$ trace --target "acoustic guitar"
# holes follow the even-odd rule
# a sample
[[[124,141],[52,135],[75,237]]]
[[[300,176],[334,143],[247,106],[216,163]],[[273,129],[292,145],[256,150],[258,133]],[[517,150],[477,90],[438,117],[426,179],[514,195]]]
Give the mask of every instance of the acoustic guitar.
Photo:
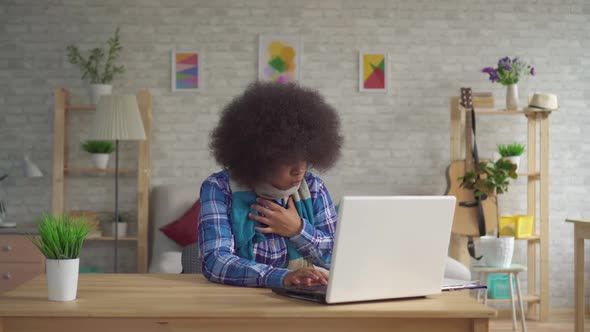
[[[467,236],[481,236],[496,229],[498,217],[497,200],[496,195],[490,195],[486,199],[479,201],[475,198],[473,189],[461,188],[461,177],[474,168],[474,159],[478,160],[477,149],[474,136],[475,113],[473,109],[472,93],[471,88],[461,88],[460,108],[466,115],[465,137],[466,145],[466,153],[465,160],[461,160],[453,161],[449,166],[446,173],[447,179],[447,189],[445,195],[451,195],[456,197],[457,203],[453,222],[452,231],[455,234]],[[485,227],[480,226],[480,214],[482,214]]]

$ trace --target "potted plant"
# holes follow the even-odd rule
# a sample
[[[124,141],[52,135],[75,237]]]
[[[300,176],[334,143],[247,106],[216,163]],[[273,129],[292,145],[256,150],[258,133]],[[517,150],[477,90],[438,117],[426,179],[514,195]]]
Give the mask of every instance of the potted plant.
[[[117,222],[113,221],[112,226],[112,231],[113,237],[115,234],[115,228],[116,226],[117,237],[121,238],[122,237],[126,237],[127,235],[127,226],[128,224],[125,219],[121,216],[119,216]]]
[[[489,161],[480,161],[474,168],[474,170],[467,172],[464,176],[459,178],[462,187],[473,190],[475,197],[484,200],[489,196],[495,194],[501,194],[508,191],[509,181],[517,178],[516,167],[511,161],[503,159],[499,159],[495,162]],[[514,247],[514,236],[499,236],[499,232],[497,236],[482,236],[480,239],[480,250],[483,257],[483,263],[488,266],[501,267],[506,267],[511,264]]]
[[[46,258],[46,266],[48,289],[48,298],[52,301],[70,301],[76,299],[79,270],[79,256],[81,247],[86,236],[90,230],[90,226],[84,218],[71,217],[65,214],[61,215],[50,215],[44,214],[40,220],[35,221],[39,235],[37,236],[29,236],[32,242],[41,252]]]
[[[92,155],[93,162],[95,167],[101,169],[107,168],[110,153],[114,152],[114,144],[110,141],[92,140],[88,140],[81,143],[81,148]]]
[[[101,95],[110,95],[112,90],[111,83],[115,75],[124,73],[125,69],[123,65],[116,65],[114,63],[122,49],[119,38],[119,27],[115,32],[115,36],[108,39],[107,44],[109,50],[105,53],[103,49],[98,47],[91,50],[87,58],[84,57],[77,46],[73,44],[67,46],[67,55],[70,63],[79,66],[82,73],[82,79],[88,79],[90,82],[89,91],[92,104],[98,104]],[[104,65],[101,64],[104,60]]]
[[[516,165],[516,170],[517,172],[519,167],[520,161],[520,157],[523,153],[525,149],[524,145],[517,143],[512,143],[514,144],[502,145],[503,144],[498,145],[498,152],[503,159],[511,161],[512,163]]]
[[[509,57],[505,57],[499,60],[496,68],[490,67],[484,67],[481,72],[489,74],[489,80],[493,83],[497,82],[507,87],[506,100],[506,110],[516,110],[518,107],[518,89],[517,84],[521,77],[528,75],[535,76],[535,68],[527,64],[518,58],[509,59]]]

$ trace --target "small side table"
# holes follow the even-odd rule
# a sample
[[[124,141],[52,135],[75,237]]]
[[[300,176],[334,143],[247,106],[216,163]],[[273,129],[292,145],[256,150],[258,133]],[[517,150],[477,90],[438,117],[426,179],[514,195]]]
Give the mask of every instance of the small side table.
[[[585,300],[584,293],[584,239],[590,239],[590,219],[583,220],[581,219],[566,219],[566,222],[574,223],[574,239],[575,273],[575,327],[575,332],[584,332],[584,327]]]
[[[512,280],[515,280],[519,306],[521,317],[522,331],[526,332],[526,325],[523,302],[520,287],[520,282],[518,277],[518,273],[527,271],[527,267],[519,264],[512,264],[508,267],[493,267],[477,265],[472,266],[473,271],[479,274],[481,282],[487,286],[488,276],[491,273],[507,274],[508,275],[512,308],[513,330],[516,330],[517,321],[516,316],[516,311],[513,286]],[[487,304],[487,287],[484,291],[484,297],[483,301],[486,306]],[[477,293],[477,300],[479,303],[480,294],[479,290]]]

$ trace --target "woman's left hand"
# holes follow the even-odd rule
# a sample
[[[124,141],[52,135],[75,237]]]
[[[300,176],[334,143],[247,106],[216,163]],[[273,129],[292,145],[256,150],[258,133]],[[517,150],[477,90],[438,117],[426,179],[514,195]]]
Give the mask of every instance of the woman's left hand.
[[[287,204],[287,209],[272,201],[260,198],[257,199],[257,204],[252,205],[251,208],[259,212],[262,215],[256,215],[252,213],[248,213],[250,218],[268,226],[269,227],[256,227],[256,229],[262,233],[268,234],[273,233],[285,237],[291,237],[300,233],[303,226],[303,223],[295,207],[292,197],[289,197]]]

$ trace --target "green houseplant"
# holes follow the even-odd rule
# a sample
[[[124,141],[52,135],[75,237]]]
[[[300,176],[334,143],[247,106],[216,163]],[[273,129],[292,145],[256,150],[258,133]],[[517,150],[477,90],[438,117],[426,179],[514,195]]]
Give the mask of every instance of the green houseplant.
[[[513,144],[501,145],[503,144],[498,145],[497,149],[502,158],[510,161],[516,165],[516,170],[517,172],[519,167],[521,156],[525,150],[525,146],[521,144],[517,143],[511,143]]]
[[[495,162],[489,161],[481,161],[476,165],[472,171],[467,172],[464,176],[459,178],[462,187],[473,190],[476,198],[485,199],[489,196],[495,194],[501,194],[507,192],[510,182],[518,177],[515,164],[508,160],[503,159],[499,159]],[[506,267],[511,264],[514,248],[514,237],[510,237],[504,236],[500,237],[498,232],[498,236],[484,236],[480,237],[480,249],[484,264],[489,266],[502,267]],[[495,222],[499,223],[499,219]],[[499,224],[497,229],[499,230]]]
[[[90,140],[86,140],[81,143],[81,148],[92,155],[93,162],[95,167],[101,169],[107,168],[110,153],[113,153],[115,147],[112,141]]]
[[[119,28],[117,28],[114,36],[108,39],[106,43],[109,49],[105,52],[101,47],[92,48],[89,52],[88,57],[84,57],[77,46],[73,44],[67,46],[67,54],[69,62],[74,65],[78,65],[82,73],[82,80],[88,80],[90,84],[90,96],[92,104],[97,104],[101,95],[110,95],[112,90],[111,82],[117,74],[121,74],[125,72],[124,66],[114,64],[122,49],[120,41]]]
[[[47,279],[48,287],[48,299],[54,301],[70,301],[76,299],[79,269],[79,257],[81,248],[85,238],[92,228],[85,218],[79,217],[72,217],[65,214],[61,215],[56,215],[44,214],[41,219],[35,221],[39,235],[30,235],[31,241],[41,252],[46,258]]]
[[[507,191],[510,183],[509,180],[517,178],[516,165],[508,160],[500,159],[494,162],[490,161],[480,161],[472,171],[466,172],[464,176],[459,178],[461,182],[461,187],[474,190],[475,197],[482,199],[486,199],[488,195],[497,194],[501,194]]]

